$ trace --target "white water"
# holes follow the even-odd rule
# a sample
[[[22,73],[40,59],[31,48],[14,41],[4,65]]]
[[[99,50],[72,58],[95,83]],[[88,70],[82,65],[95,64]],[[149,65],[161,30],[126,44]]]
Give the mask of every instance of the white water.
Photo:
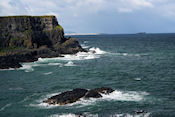
[[[48,75],[54,73],[52,72],[48,72],[44,73],[44,75]]]
[[[50,117],[101,117],[97,114],[89,114],[77,115],[70,113],[68,114],[56,114],[48,116]],[[125,113],[123,114],[113,114],[108,116],[111,117],[149,117],[151,113],[147,113],[137,114],[133,114]]]
[[[73,61],[82,60],[87,60],[99,58],[101,57],[99,56],[108,52],[106,52],[98,48],[96,48],[94,47],[89,49],[89,52],[78,52],[77,54],[71,55],[64,55],[64,57],[47,58],[38,58],[38,61],[29,63],[23,63],[21,68],[17,69],[20,70],[24,70],[26,72],[30,72],[34,71],[34,67],[36,67],[40,66],[40,67],[49,65],[50,66],[57,66],[61,67],[66,66],[75,66],[77,65],[73,63]],[[44,75],[49,75],[46,73],[44,73]],[[68,61],[66,64],[65,61]]]
[[[131,101],[135,102],[144,101],[145,97],[145,96],[150,95],[146,92],[142,92],[128,91],[121,91],[115,90],[115,91],[109,94],[110,95],[104,94],[100,94],[104,97],[100,98],[93,98],[87,99],[81,98],[80,101],[75,102],[75,103],[64,105],[65,107],[74,106],[79,107],[77,108],[82,107],[96,104],[100,101],[114,101],[115,104],[115,101]],[[45,96],[38,100],[37,101],[38,104],[30,104],[30,106],[32,106],[42,108],[51,108],[61,106],[59,105],[50,105],[46,103],[43,103],[43,101],[50,97],[55,96],[53,95],[57,95],[60,93],[53,93],[55,94],[50,94]]]
[[[71,61],[70,61],[63,66],[77,66]]]
[[[7,104],[1,108],[0,107],[0,111],[2,111],[11,106],[13,104],[10,103],[8,104]]]

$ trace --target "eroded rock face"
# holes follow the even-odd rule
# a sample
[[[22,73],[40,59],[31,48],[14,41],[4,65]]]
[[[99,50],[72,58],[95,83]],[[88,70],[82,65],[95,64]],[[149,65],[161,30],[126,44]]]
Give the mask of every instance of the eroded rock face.
[[[16,68],[20,67],[19,63],[22,62],[32,61],[36,61],[38,57],[50,57],[48,58],[61,56],[61,54],[74,54],[80,51],[86,51],[80,45],[76,39],[72,38],[65,38],[64,35],[64,30],[60,24],[58,24],[58,22],[55,16],[7,16],[5,17],[0,17],[0,60],[2,60],[0,64],[0,69],[15,68]],[[8,56],[8,60],[4,59],[2,59]],[[16,64],[9,63],[7,63],[12,61]],[[19,59],[22,58],[24,59]]]
[[[67,91],[57,95],[51,97],[44,101],[43,102],[50,104],[56,105],[55,104],[63,105],[73,103],[79,100],[81,99],[79,98],[86,98],[84,99],[95,98],[100,98],[103,96],[100,93],[108,94],[113,92],[114,90],[112,88],[102,87],[103,88],[99,88],[93,89],[88,91],[87,89],[82,89],[80,88],[74,89],[71,91]]]

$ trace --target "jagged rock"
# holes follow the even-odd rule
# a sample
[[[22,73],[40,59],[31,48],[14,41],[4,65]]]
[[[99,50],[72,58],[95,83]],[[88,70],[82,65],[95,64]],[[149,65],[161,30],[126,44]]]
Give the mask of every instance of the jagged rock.
[[[20,67],[20,62],[29,62],[36,61],[39,57],[43,57],[43,58],[47,57],[51,58],[52,57],[57,57],[62,55],[60,54],[74,54],[80,51],[86,51],[80,45],[76,39],[70,38],[65,38],[64,35],[64,30],[61,25],[59,25],[55,16],[8,16],[4,17],[0,17],[0,60],[4,60],[0,63],[0,69],[15,68]],[[9,60],[2,59],[6,56]],[[15,64],[11,63],[12,58]]]
[[[106,94],[112,93],[114,90],[112,88],[104,87],[100,87],[102,88],[98,88],[92,89],[95,91],[99,93]]]
[[[0,69],[7,69],[12,68],[16,68],[23,67],[18,63],[20,62],[14,61],[15,60],[11,57],[5,56],[7,57],[0,57]],[[4,61],[5,61],[5,62],[4,63]]]
[[[85,96],[85,98],[98,98],[102,97],[102,95],[98,93],[98,92],[94,90],[90,90],[90,92],[89,90]]]
[[[81,98],[86,94],[88,90],[84,89],[76,88],[78,89],[74,89],[71,91],[67,91],[52,97],[45,101],[43,102],[50,104],[58,104],[63,105],[72,103],[77,101]]]
[[[81,89],[81,88],[74,89],[71,91],[67,91],[57,95],[51,97],[44,101],[43,102],[50,104],[56,105],[55,104],[63,105],[72,103],[77,101],[81,98],[89,99],[90,98],[100,98],[103,96],[100,93],[108,94],[114,91],[112,88],[104,87],[100,88],[98,88],[90,90],[89,91],[85,89]]]

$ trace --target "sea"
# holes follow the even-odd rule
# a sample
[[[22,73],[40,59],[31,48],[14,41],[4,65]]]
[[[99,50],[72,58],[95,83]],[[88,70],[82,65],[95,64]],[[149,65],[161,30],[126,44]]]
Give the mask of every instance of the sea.
[[[22,68],[14,69],[0,70],[0,117],[175,117],[175,34],[141,34],[122,34],[100,35],[74,35],[73,37],[77,39],[83,48],[90,51],[88,52],[79,52],[74,55],[64,55],[64,57],[50,58],[39,58],[38,61],[29,63],[22,63]],[[101,87],[112,87],[115,91],[98,99],[89,98],[89,100],[81,98],[80,100],[74,103],[62,106],[58,105],[49,105],[42,102],[52,96],[62,92],[71,90],[75,88],[83,88],[88,89],[99,88]]]

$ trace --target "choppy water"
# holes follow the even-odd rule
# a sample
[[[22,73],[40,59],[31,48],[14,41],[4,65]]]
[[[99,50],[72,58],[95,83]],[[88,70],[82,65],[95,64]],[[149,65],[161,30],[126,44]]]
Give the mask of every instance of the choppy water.
[[[84,48],[92,51],[96,51],[96,53],[78,53],[75,55],[67,55],[63,58],[54,58],[44,59],[40,58],[37,62],[31,63],[25,63],[22,68],[14,70],[15,69],[5,70],[0,70],[0,117],[74,117],[79,114],[85,115],[88,117],[164,117],[175,117],[175,34],[149,34],[143,35],[139,34],[137,35],[111,35],[75,36]],[[103,95],[103,98],[99,99],[81,100],[73,104],[62,106],[50,106],[41,102],[46,99],[46,98],[64,91],[71,90],[74,88],[85,88],[90,89],[100,87],[102,86],[111,87],[116,90],[109,95]],[[144,110],[144,113],[140,114],[135,114],[136,109],[137,111]]]

